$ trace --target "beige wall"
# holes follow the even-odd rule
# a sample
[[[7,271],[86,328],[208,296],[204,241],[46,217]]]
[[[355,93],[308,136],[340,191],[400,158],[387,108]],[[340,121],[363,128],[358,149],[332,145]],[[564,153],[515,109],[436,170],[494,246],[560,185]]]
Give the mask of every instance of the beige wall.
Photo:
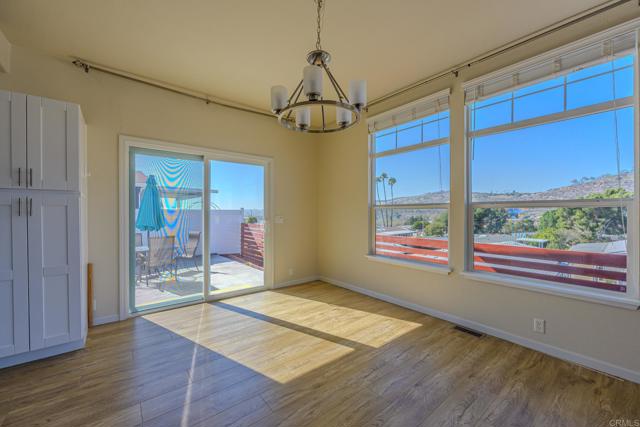
[[[451,110],[459,113],[452,116],[451,141],[451,179],[452,209],[449,229],[453,274],[448,276],[375,262],[364,258],[368,251],[368,197],[367,131],[364,123],[348,131],[330,136],[320,141],[318,172],[318,243],[319,269],[321,276],[371,290],[485,325],[508,333],[597,359],[640,373],[640,312],[469,280],[460,275],[464,262],[464,140],[463,97],[461,82],[545,51],[637,16],[639,11],[635,5],[589,21],[467,70],[457,78],[450,77],[412,91],[371,109],[371,115],[436,92],[447,87],[452,87]],[[547,333],[543,335],[532,333],[532,321],[534,317],[547,319]],[[422,54],[429,54],[427,43]]]
[[[118,215],[118,134],[125,134],[205,147],[274,157],[274,214],[285,216],[285,224],[275,224],[275,284],[316,275],[316,146],[314,138],[284,130],[269,118],[214,106],[179,95],[97,72],[86,74],[65,60],[49,57],[28,49],[14,46],[12,53],[12,68],[10,74],[0,74],[0,89],[18,91],[77,103],[81,105],[88,127],[89,207],[89,261],[94,263],[95,294],[97,302],[96,318],[118,314],[118,242],[119,236]],[[289,276],[289,268],[294,268],[294,274]]]

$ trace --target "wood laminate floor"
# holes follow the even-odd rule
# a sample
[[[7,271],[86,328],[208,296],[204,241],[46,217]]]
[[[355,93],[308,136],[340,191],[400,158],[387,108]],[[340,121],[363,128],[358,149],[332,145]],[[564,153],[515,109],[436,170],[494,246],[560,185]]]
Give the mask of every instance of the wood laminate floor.
[[[489,336],[478,338],[456,330],[447,322],[323,283],[314,283],[167,311],[91,329],[85,350],[0,371],[0,426],[352,426],[581,426],[611,426],[611,420],[640,420],[640,385],[618,380]]]

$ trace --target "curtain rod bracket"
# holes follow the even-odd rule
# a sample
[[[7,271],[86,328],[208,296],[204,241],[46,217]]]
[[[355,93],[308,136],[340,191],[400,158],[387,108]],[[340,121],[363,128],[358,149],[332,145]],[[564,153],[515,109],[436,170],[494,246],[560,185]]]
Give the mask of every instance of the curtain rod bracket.
[[[89,73],[89,72],[91,69],[90,65],[89,65],[86,63],[77,59],[71,62],[78,67],[83,69],[85,73]]]

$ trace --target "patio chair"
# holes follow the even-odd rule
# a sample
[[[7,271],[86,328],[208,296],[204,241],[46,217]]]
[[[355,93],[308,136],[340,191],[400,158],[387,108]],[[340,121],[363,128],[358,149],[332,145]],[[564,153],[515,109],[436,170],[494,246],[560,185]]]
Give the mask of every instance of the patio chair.
[[[192,261],[197,271],[199,271],[196,255],[196,251],[200,241],[201,231],[196,231],[194,232],[189,232],[187,241],[185,245],[182,249],[182,254],[176,257],[175,270],[175,275],[177,279],[178,261]]]
[[[160,272],[166,271],[173,272],[175,263],[175,255],[174,251],[175,243],[175,236],[161,236],[157,237],[149,237],[149,250],[146,268],[147,274],[146,278],[148,287],[149,276],[152,272],[156,272],[159,276]]]
[[[146,260],[147,256],[146,252],[136,250],[136,281],[142,281],[142,275],[146,265]],[[142,233],[135,232],[135,247],[138,248],[143,246],[143,240]]]

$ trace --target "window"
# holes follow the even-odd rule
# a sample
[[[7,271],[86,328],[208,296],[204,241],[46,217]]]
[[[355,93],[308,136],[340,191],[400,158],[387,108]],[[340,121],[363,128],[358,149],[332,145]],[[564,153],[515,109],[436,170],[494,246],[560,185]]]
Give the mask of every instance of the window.
[[[635,284],[636,268],[633,255],[637,242],[637,206],[635,156],[637,145],[635,134],[636,108],[636,36],[634,32],[559,51],[465,84],[468,167],[467,186],[468,214],[467,270],[521,280],[533,286],[555,286],[567,291],[586,290],[611,296],[638,296]]]
[[[371,200],[370,208],[372,244],[371,252],[375,255],[407,261],[441,265],[448,265],[449,180],[449,119],[448,102],[449,90],[369,119],[370,140]]]

